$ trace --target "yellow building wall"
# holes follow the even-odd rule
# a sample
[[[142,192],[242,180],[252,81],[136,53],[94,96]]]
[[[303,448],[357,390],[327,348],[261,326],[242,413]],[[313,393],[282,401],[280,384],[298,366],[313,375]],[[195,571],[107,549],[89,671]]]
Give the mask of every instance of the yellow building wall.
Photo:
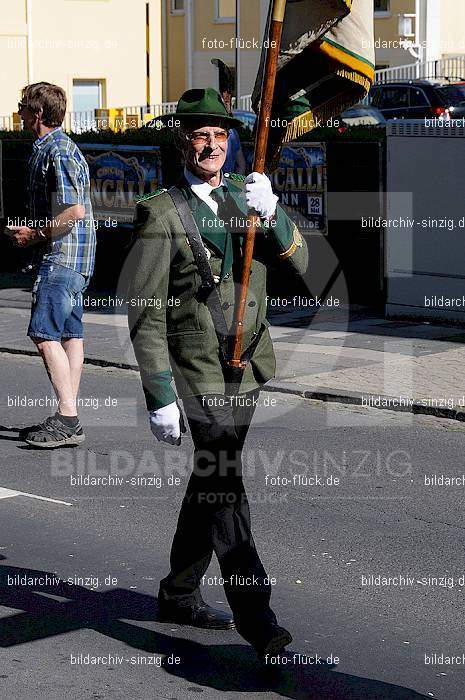
[[[34,51],[34,80],[46,80],[59,84],[71,95],[73,79],[104,79],[108,106],[136,105],[145,103],[146,85],[146,39],[145,0],[131,0],[130,10],[126,0],[44,0],[34,0],[33,35],[37,45]]]
[[[150,95],[150,104],[160,104],[163,100],[163,68],[162,64],[163,56],[162,12],[162,0],[150,0]]]
[[[220,58],[229,65],[235,65],[235,46],[231,41],[235,36],[235,20],[227,21],[216,21],[215,12],[215,0],[194,0],[192,13],[193,87],[203,87],[207,85],[217,86],[217,70],[210,63],[210,58]],[[185,30],[186,15],[170,15],[170,0],[163,0],[166,4],[166,43],[168,72],[167,79],[167,101],[176,101],[187,87],[186,29]],[[261,9],[259,1],[241,0],[241,39],[246,41],[261,40]],[[259,58],[259,51],[241,49],[241,60],[242,94],[249,92],[254,81]],[[231,9],[236,6],[229,0]],[[224,11],[229,7],[225,4]]]
[[[194,51],[200,51],[204,50],[209,52],[216,50],[208,47],[213,42],[217,41],[219,46],[223,42],[228,44],[230,50],[229,42],[235,35],[235,19],[229,22],[221,21],[215,21],[215,0],[196,0],[193,25]],[[258,2],[250,2],[242,0],[241,4],[240,27],[241,38],[247,40],[260,39],[260,7]]]
[[[375,15],[375,38],[379,37],[386,40],[394,40],[398,39],[398,13],[415,13],[415,0],[391,0],[391,8],[389,16]]]
[[[26,0],[3,0],[0,4],[0,69],[2,73],[2,89],[0,93],[0,115],[8,114],[16,110],[20,89],[28,82],[48,81],[59,85],[66,90],[68,97],[68,110],[73,110],[72,97],[73,79],[100,79],[105,81],[106,106],[114,107],[146,104],[146,23],[145,0],[131,0],[130,4],[125,0],[31,0],[32,12],[32,35],[31,76],[27,76],[26,19]],[[160,32],[153,27],[153,47],[156,59],[153,67],[154,95],[161,94],[161,65]],[[161,0],[150,0],[155,7]]]
[[[72,95],[73,79],[99,79],[104,81],[105,106],[113,107],[145,104],[147,92],[146,71],[146,1],[150,4],[150,102],[155,105],[163,100],[176,101],[187,87],[187,69],[185,15],[170,15],[171,0],[111,0],[32,0],[32,52],[29,61],[31,76],[28,72],[26,0],[0,0],[0,117],[16,111],[20,90],[27,82],[45,80],[62,86],[68,94],[68,109],[73,110]],[[229,43],[235,33],[235,22],[215,21],[215,0],[193,0],[192,27],[192,57],[194,86],[217,85],[217,72],[210,64],[210,58],[217,57],[234,66],[234,46]],[[465,52],[465,3],[458,3],[454,0],[441,0],[441,20],[439,28],[442,56]],[[375,40],[398,42],[398,12],[415,12],[415,0],[391,0],[390,16],[375,16]],[[261,40],[260,17],[263,3],[258,0],[241,0],[241,38],[247,41]],[[259,54],[258,50],[241,50],[241,94],[247,94],[251,90]],[[392,49],[376,49],[376,61],[394,66],[415,60],[406,51],[392,45]],[[163,86],[163,48],[166,44],[166,85]],[[162,24],[163,4],[166,15],[165,32]],[[233,8],[233,0],[225,0]]]
[[[3,0],[0,5],[0,115],[7,115],[17,110],[17,104],[20,97],[19,88],[28,83],[26,37],[27,33],[26,14],[26,0],[15,0],[7,3]]]
[[[203,2],[195,4],[195,11],[193,15],[193,35],[194,39],[193,43],[194,51],[203,50],[204,42],[217,41],[221,43],[225,42],[229,42],[234,33],[235,22],[214,22],[215,3],[214,0],[203,0]]]
[[[186,59],[185,16],[181,15],[172,16],[170,13],[170,0],[164,0],[167,6],[166,15],[166,43],[167,53],[166,57],[167,65],[167,101],[177,101],[184,90],[186,85]]]
[[[200,7],[197,0],[196,5],[199,9],[195,16],[193,31],[194,39],[193,71],[194,87],[198,87],[207,85],[218,86],[218,71],[210,64],[211,58],[221,58],[227,65],[235,66],[235,18],[228,22],[222,21],[215,21],[215,0],[202,0]],[[250,93],[256,76],[260,55],[260,51],[256,48],[247,48],[261,42],[261,11],[260,2],[256,1],[241,0],[240,19],[240,41],[245,43],[240,43],[241,83],[241,95]]]
[[[398,30],[399,18],[399,13],[415,13],[415,0],[391,0],[390,14],[385,16],[381,15],[375,15],[374,29],[376,62],[377,65],[386,64],[393,66],[413,63],[415,59],[405,50],[398,46],[399,38]],[[376,48],[376,41],[385,42],[390,42],[389,48]],[[383,47],[383,43],[379,44]]]
[[[447,57],[448,55],[465,54],[465,3],[454,0],[441,0],[440,52],[442,56]]]

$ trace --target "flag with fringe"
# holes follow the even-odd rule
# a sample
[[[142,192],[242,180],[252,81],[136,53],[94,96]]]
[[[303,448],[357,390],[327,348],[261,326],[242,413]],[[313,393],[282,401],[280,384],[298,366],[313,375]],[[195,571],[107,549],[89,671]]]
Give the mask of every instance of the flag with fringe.
[[[272,168],[276,162],[282,143],[293,140],[317,127],[325,125],[330,119],[363,99],[369,91],[374,79],[374,0],[287,0],[272,109],[272,117],[267,159],[268,168]],[[252,97],[253,109],[258,112],[260,101],[266,53],[264,48]],[[265,40],[268,36],[272,3],[271,1]]]

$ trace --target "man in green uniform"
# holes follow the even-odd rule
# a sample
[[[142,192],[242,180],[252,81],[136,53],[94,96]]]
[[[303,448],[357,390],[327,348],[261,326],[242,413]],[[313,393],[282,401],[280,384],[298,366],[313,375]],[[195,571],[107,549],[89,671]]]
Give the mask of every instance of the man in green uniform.
[[[284,274],[304,273],[308,258],[305,240],[280,206],[267,176],[254,172],[246,178],[222,172],[227,150],[228,130],[236,125],[217,92],[210,88],[185,92],[173,116],[181,125],[178,133],[185,161],[184,175],[176,187],[144,196],[137,206],[136,221],[137,238],[130,263],[129,321],[131,336],[140,371],[152,431],[158,440],[180,445],[184,424],[172,383],[173,378],[190,427],[195,449],[193,470],[182,505],[170,555],[170,573],[161,582],[158,600],[160,620],[213,629],[229,629],[235,626],[262,658],[280,653],[291,640],[290,634],[279,625],[270,604],[271,587],[252,538],[249,509],[242,479],[241,452],[259,396],[260,387],[275,375],[275,359],[266,319],[266,265],[281,259]],[[243,246],[250,209],[260,218],[247,298],[243,347],[249,360],[241,378],[232,385],[224,360],[224,337],[231,330],[241,268]],[[199,588],[214,551],[217,555],[232,616],[205,604]]]

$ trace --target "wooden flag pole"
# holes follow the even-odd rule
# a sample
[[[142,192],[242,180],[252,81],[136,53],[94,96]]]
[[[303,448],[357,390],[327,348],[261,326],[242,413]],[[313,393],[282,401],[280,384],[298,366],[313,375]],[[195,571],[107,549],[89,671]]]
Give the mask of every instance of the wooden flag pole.
[[[280,49],[283,24],[287,0],[272,0],[272,11],[269,35],[269,47],[267,51],[261,100],[257,126],[254,156],[253,172],[264,173],[268,141],[277,67],[277,62]],[[242,368],[246,365],[241,361],[245,311],[252,259],[257,225],[260,219],[257,215],[252,213],[245,240],[243,266],[241,278],[239,300],[235,310],[234,323],[234,334],[231,359],[229,361],[230,366],[236,368]]]

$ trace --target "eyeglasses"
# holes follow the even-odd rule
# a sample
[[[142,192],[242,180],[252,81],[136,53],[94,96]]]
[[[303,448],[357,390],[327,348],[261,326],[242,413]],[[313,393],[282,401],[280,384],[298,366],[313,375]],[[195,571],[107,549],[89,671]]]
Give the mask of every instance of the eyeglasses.
[[[219,143],[223,143],[227,141],[229,134],[229,132],[225,130],[215,132],[212,134],[208,132],[198,132],[186,134],[186,139],[190,141],[194,145],[201,145],[205,144],[214,137],[215,141]]]
[[[27,107],[27,104],[23,102],[18,102],[18,113],[21,113],[22,110]]]

